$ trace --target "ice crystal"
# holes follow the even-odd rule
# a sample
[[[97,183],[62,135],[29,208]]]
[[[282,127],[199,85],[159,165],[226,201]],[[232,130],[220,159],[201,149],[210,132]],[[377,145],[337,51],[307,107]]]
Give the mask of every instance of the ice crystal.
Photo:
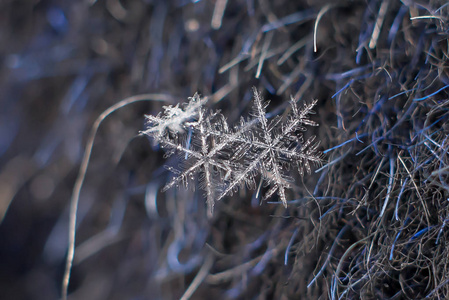
[[[195,94],[181,109],[180,105],[164,107],[164,112],[159,114],[155,117],[147,115],[148,127],[143,133],[152,137],[166,150],[167,156],[177,153],[182,155],[184,161],[182,171],[171,167],[166,167],[175,175],[164,187],[164,191],[174,186],[183,185],[187,187],[190,181],[199,178],[199,186],[205,193],[209,216],[213,215],[214,202],[232,193],[240,187],[244,185],[251,189],[256,189],[256,178],[261,177],[269,188],[262,199],[266,199],[277,193],[284,206],[287,206],[287,189],[291,188],[293,180],[289,173],[290,166],[296,166],[299,174],[304,176],[304,168],[310,175],[311,171],[310,163],[320,164],[322,155],[317,149],[319,143],[314,142],[314,136],[305,141],[302,134],[305,129],[304,125],[317,126],[319,125],[308,118],[317,102],[316,100],[299,108],[293,98],[290,102],[291,112],[285,117],[277,116],[270,120],[266,116],[266,108],[269,102],[263,100],[259,92],[253,88],[254,98],[253,111],[250,120],[241,119],[239,125],[233,127],[229,126],[225,117],[218,111],[212,111],[203,107],[206,101]],[[189,132],[187,139],[185,132]]]

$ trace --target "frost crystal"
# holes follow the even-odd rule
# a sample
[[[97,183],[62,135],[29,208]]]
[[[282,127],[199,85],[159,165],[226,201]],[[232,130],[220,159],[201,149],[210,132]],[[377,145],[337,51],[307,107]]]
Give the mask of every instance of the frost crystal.
[[[310,175],[311,171],[310,162],[317,164],[321,163],[322,155],[317,149],[319,143],[314,143],[314,137],[304,141],[302,133],[305,129],[304,125],[319,126],[309,119],[307,115],[315,113],[312,109],[318,101],[305,105],[299,109],[293,98],[290,102],[291,111],[287,117],[277,116],[270,120],[266,116],[266,108],[269,102],[263,100],[257,89],[253,88],[254,100],[252,120],[245,121],[243,117],[238,126],[231,128],[222,114],[218,111],[213,112],[204,108],[205,100],[200,99],[199,95],[195,94],[186,105],[180,109],[179,105],[164,107],[164,112],[155,116],[146,116],[148,121],[148,128],[143,133],[152,137],[166,150],[167,156],[177,153],[181,154],[185,161],[182,172],[169,166],[170,171],[176,175],[164,188],[164,190],[181,184],[187,187],[189,181],[199,178],[200,188],[204,191],[208,207],[208,215],[212,216],[215,202],[232,193],[239,187],[245,185],[254,190],[256,186],[256,178],[260,175],[266,186],[270,186],[263,199],[267,199],[276,193],[284,205],[287,206],[287,199],[286,190],[291,188],[293,179],[288,175],[288,171],[292,165],[296,166],[300,175],[304,176],[304,168]],[[190,133],[186,139],[185,131]]]

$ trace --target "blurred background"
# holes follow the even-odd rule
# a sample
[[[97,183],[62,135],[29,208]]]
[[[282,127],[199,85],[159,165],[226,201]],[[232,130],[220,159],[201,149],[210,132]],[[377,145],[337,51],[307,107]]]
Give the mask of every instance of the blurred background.
[[[447,143],[448,33],[449,7],[445,1],[343,0],[334,1],[204,0],[97,0],[74,1],[4,0],[0,2],[0,299],[59,299],[67,249],[70,199],[90,130],[97,117],[107,108],[130,96],[149,93],[160,95],[160,99],[130,104],[107,117],[99,129],[80,198],[78,214],[75,256],[68,299],[325,299],[339,296],[354,299],[363,294],[366,299],[409,299],[443,297],[448,293],[446,234],[443,229],[448,216]],[[316,135],[326,156],[325,163],[309,176],[297,177],[287,210],[276,199],[262,204],[256,192],[243,189],[216,205],[214,219],[207,219],[202,192],[182,189],[159,192],[170,177],[163,164],[177,165],[176,156],[165,161],[163,151],[138,132],[145,129],[145,114],[157,114],[166,105],[184,102],[196,92],[209,97],[208,107],[221,110],[231,124],[248,115],[251,107],[251,86],[256,86],[270,102],[268,111],[283,113],[291,96],[300,103],[319,99],[313,119],[321,125],[307,130],[306,137]]]

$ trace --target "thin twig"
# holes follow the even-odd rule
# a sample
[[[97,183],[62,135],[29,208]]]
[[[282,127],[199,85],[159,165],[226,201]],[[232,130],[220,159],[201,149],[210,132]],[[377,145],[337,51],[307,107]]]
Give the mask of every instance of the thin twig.
[[[75,249],[76,219],[80,194],[82,186],[84,181],[93,147],[94,141],[99,127],[104,119],[112,113],[121,108],[133,103],[144,101],[152,101],[173,102],[173,98],[171,96],[163,94],[143,94],[130,97],[123,100],[105,110],[96,120],[93,125],[90,132],[82,161],[74,187],[72,193],[70,202],[69,223],[69,231],[68,250],[65,269],[62,284],[62,288],[61,292],[62,296],[62,300],[66,300],[67,298],[68,287],[70,278],[70,274],[73,262]]]

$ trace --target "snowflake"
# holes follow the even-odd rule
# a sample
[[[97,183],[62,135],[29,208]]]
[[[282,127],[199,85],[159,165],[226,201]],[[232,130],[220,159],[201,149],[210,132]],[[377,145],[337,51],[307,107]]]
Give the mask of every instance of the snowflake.
[[[190,101],[186,104],[184,109],[181,109],[178,104],[174,106],[163,106],[164,113],[160,113],[156,116],[148,115],[145,116],[147,121],[147,129],[141,133],[151,136],[157,140],[158,138],[162,137],[169,131],[177,133],[181,133],[184,132],[187,121],[194,119],[198,116],[198,113],[207,100],[208,99],[201,99],[197,92],[194,96],[189,98]]]
[[[306,129],[302,125],[318,126],[318,124],[308,119],[306,115],[314,113],[311,108],[316,105],[316,100],[299,110],[294,100],[290,101],[292,112],[287,118],[287,120],[283,125],[281,116],[277,116],[269,122],[266,116],[266,108],[269,103],[263,100],[256,88],[253,88],[254,96],[254,111],[252,115],[260,126],[254,126],[253,131],[245,131],[239,141],[247,145],[244,164],[239,166],[234,172],[236,175],[221,194],[218,200],[222,198],[244,182],[250,187],[255,187],[255,178],[257,174],[261,175],[268,185],[272,186],[264,196],[263,200],[267,199],[277,192],[281,200],[285,207],[287,206],[287,199],[285,190],[291,187],[292,178],[286,174],[290,166],[295,161],[300,175],[304,175],[303,168],[305,168],[310,175],[311,171],[310,162],[319,164],[321,161],[321,154],[317,150],[319,143],[313,144],[314,137],[310,138],[304,144],[301,132]]]
[[[256,188],[256,178],[260,175],[266,186],[270,186],[263,199],[267,199],[276,193],[284,205],[287,206],[287,199],[286,190],[291,188],[293,180],[288,174],[291,166],[295,164],[300,175],[304,176],[304,168],[310,175],[311,171],[310,163],[320,164],[323,156],[317,149],[319,143],[314,143],[314,136],[304,142],[302,133],[305,129],[304,125],[318,126],[318,124],[308,119],[308,115],[314,113],[312,109],[316,104],[316,100],[299,109],[293,99],[290,102],[291,111],[287,117],[276,116],[271,121],[266,118],[266,109],[268,102],[264,100],[254,87],[254,106],[252,115],[253,119],[246,121],[242,118],[239,125],[232,128],[228,125],[224,116],[218,111],[213,112],[204,108],[205,100],[201,99],[196,93],[182,109],[179,105],[164,107],[164,113],[160,113],[156,117],[148,116],[148,129],[142,132],[152,137],[166,150],[166,156],[176,153],[181,154],[184,159],[182,171],[172,167],[166,168],[176,175],[163,187],[164,191],[174,186],[183,185],[187,187],[189,182],[199,178],[199,188],[204,191],[208,209],[208,215],[212,216],[215,202],[232,193],[239,187],[245,185],[252,190]],[[187,139],[185,132],[189,132]]]

